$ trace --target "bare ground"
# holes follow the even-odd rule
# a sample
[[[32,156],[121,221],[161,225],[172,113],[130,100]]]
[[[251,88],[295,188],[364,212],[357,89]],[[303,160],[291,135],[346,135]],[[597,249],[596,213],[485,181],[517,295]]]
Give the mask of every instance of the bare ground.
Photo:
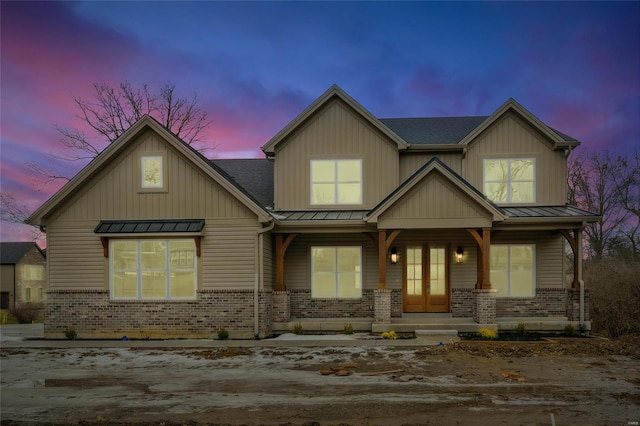
[[[462,342],[442,347],[377,347],[292,348],[136,349],[4,349],[0,351],[1,373],[1,420],[3,425],[54,424],[275,425],[548,425],[637,425],[640,418],[640,337],[629,337],[613,341],[598,339],[559,339],[542,343]]]

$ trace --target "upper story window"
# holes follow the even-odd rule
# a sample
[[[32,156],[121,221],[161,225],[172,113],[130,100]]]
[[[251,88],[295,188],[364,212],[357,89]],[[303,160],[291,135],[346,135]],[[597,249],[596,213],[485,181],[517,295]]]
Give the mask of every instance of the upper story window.
[[[28,280],[37,280],[39,281],[44,280],[44,267],[40,265],[27,265],[25,270],[26,274],[25,278]]]
[[[483,164],[484,188],[484,194],[491,200],[498,203],[528,203],[535,202],[535,159],[484,159]]]
[[[347,205],[362,204],[362,159],[345,159],[343,160],[311,160],[311,190],[310,203],[313,205],[331,205],[342,204]]]
[[[145,153],[139,157],[140,159],[140,189],[144,192],[163,192],[167,190],[166,173],[166,158],[164,153]]]

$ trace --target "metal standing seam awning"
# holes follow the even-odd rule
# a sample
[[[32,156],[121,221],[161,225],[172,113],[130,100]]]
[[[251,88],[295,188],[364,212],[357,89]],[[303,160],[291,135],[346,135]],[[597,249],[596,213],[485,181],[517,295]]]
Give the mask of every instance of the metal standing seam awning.
[[[130,236],[141,237],[148,236],[148,237],[164,235],[171,236],[190,236],[194,238],[196,246],[196,253],[199,258],[201,254],[201,234],[205,224],[205,219],[169,219],[167,220],[110,220],[100,221],[94,231],[95,234],[99,234],[105,257],[109,257],[108,244],[109,238]]]

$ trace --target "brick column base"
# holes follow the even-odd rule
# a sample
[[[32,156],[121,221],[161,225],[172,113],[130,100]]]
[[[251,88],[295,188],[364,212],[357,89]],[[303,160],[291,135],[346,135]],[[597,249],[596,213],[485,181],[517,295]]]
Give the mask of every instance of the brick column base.
[[[278,292],[277,290],[272,293],[273,301],[273,322],[289,322],[291,317],[290,302],[290,293],[287,291]]]
[[[497,290],[493,289],[474,289],[475,303],[473,309],[474,320],[480,324],[494,324],[496,319],[496,298]]]
[[[566,306],[566,314],[569,321],[580,321],[580,289],[567,289]],[[590,321],[589,310],[589,294],[587,290],[585,290],[585,304],[584,309],[585,321]]]
[[[376,324],[389,324],[391,319],[391,290],[374,290],[374,316]]]

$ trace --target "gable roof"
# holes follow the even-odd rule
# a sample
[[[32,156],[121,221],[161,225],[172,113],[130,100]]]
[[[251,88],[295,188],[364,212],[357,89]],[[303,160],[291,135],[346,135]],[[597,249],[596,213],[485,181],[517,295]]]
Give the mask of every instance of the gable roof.
[[[379,217],[396,203],[401,197],[407,193],[427,176],[434,171],[438,171],[450,181],[455,186],[480,205],[492,215],[494,221],[500,221],[504,220],[505,216],[500,208],[449,167],[438,158],[434,157],[426,163],[407,179],[398,187],[366,214],[364,219],[368,222],[376,222]]]
[[[400,149],[407,148],[408,143],[395,133],[387,126],[385,125],[339,87],[334,84],[310,105],[264,145],[261,148],[264,153],[273,155],[275,152],[275,147],[292,133],[296,128],[333,99],[336,98],[341,100],[348,105],[375,127],[397,144]]]
[[[45,253],[36,243],[32,242],[2,242],[0,245],[0,264],[14,264],[18,263],[31,248],[35,246],[35,247],[42,255],[44,259]]]
[[[80,189],[82,185],[95,175],[114,158],[127,147],[128,143],[133,140],[146,129],[151,129],[157,133],[176,150],[190,159],[192,163],[228,191],[243,204],[258,216],[261,222],[269,222],[271,218],[264,208],[245,191],[240,188],[237,184],[223,175],[217,167],[213,167],[207,158],[168,130],[152,117],[145,115],[116,140],[110,144],[96,157],[29,217],[26,222],[30,224],[41,224],[45,217],[54,211]]]
[[[515,112],[532,126],[554,143],[555,148],[572,147],[579,145],[579,143],[576,139],[555,130],[546,125],[511,97],[493,113],[488,117],[479,125],[467,134],[458,144],[462,145],[466,145],[474,140],[480,134],[505,114],[510,111]]]

